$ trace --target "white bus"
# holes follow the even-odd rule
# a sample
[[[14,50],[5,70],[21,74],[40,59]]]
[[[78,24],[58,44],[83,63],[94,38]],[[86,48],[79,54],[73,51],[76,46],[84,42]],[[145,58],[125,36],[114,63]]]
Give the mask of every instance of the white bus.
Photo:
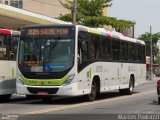
[[[18,45],[19,36],[20,32],[6,29],[0,29],[0,101],[3,100],[9,99],[11,96],[11,94],[15,93],[16,89],[16,60],[16,56]]]
[[[16,81],[17,87],[17,93],[23,95],[29,96],[30,95],[34,95],[47,96],[43,98],[48,98],[54,95],[63,96],[77,96],[84,95],[90,101],[95,100],[97,94],[105,92],[111,90],[119,90],[120,93],[127,94],[132,94],[134,87],[144,82],[146,72],[145,57],[145,42],[135,39],[126,37],[121,34],[116,32],[112,32],[100,29],[92,28],[87,27],[78,25],[39,25],[37,26],[28,26],[23,28],[21,32],[18,52],[17,69],[17,77]]]

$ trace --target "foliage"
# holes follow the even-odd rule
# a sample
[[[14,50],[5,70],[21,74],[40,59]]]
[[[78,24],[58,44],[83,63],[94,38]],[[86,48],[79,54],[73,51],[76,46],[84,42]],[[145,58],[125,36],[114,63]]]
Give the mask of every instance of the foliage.
[[[134,26],[135,22],[131,21],[124,20],[120,20],[116,19],[117,18],[103,16],[103,9],[106,7],[110,7],[112,5],[111,2],[113,0],[81,0],[77,0],[77,19],[76,17],[77,24],[79,24],[92,27],[102,27],[106,25],[110,25],[116,29],[118,32],[120,29],[131,28],[129,27]],[[59,19],[70,22],[72,21],[73,11],[73,1],[67,0],[66,1],[65,3],[64,3],[60,1],[61,4],[66,8],[71,11],[71,14],[61,15],[60,15]]]
[[[156,63],[157,59],[155,62],[155,57],[156,59],[159,58],[158,56],[159,54],[159,48],[157,47],[157,43],[160,38],[160,33],[154,33],[156,34],[152,34],[152,50],[153,58],[153,62]],[[150,45],[151,41],[150,43],[151,39],[151,34],[146,32],[146,33],[139,36],[138,39],[139,39],[143,40],[146,44],[146,55],[149,56],[150,56]]]
[[[89,17],[84,20],[83,25],[84,25],[92,27],[102,27],[108,25],[110,25],[116,29],[116,31],[118,31],[122,30],[126,28],[131,28],[129,27],[134,26],[135,23],[131,21],[122,20],[118,20],[118,19],[111,17],[101,16],[99,17]]]
[[[155,60],[155,64],[160,64],[160,55],[157,55]]]
[[[103,12],[103,10],[105,7],[109,7],[113,4],[109,3],[113,0],[77,0],[77,13],[80,13],[84,15],[85,16],[102,16]],[[73,10],[72,12],[73,8],[73,1],[70,0],[66,0],[66,1],[64,4],[61,0],[60,2],[64,7],[71,11],[72,14]]]

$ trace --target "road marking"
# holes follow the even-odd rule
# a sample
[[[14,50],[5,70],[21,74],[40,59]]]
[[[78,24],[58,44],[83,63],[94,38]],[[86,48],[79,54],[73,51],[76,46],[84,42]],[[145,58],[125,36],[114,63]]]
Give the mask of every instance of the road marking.
[[[79,107],[91,105],[96,104],[107,102],[115,101],[124,99],[129,98],[137,97],[138,96],[145,95],[156,92],[156,90],[151,90],[153,91],[142,92],[144,93],[139,93],[127,96],[122,96],[115,98],[111,98],[103,100],[93,101],[95,102],[87,102],[78,104],[70,105],[66,105],[54,108],[50,108],[42,110],[35,111],[29,112],[24,113],[22,116],[31,115],[40,114],[50,112],[58,111],[68,109]]]

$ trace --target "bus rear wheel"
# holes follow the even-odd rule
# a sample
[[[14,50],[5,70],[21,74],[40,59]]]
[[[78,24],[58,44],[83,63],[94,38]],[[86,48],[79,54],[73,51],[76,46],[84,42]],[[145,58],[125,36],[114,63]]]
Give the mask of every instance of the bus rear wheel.
[[[134,90],[134,81],[132,76],[130,79],[129,86],[129,88],[125,89],[121,89],[119,90],[120,94],[127,95],[132,95]]]
[[[87,97],[87,101],[94,101],[96,99],[97,93],[97,85],[95,81],[93,81],[92,84],[91,89],[91,93],[86,96]]]

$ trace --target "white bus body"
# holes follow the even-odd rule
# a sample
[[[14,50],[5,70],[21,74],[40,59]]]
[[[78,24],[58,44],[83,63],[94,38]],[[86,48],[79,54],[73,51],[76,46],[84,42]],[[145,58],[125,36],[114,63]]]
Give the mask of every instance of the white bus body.
[[[22,33],[20,38],[17,67],[17,93],[23,95],[38,95],[42,96],[46,95],[75,96],[86,95],[89,101],[95,100],[96,93],[100,93],[105,92],[111,90],[119,90],[121,93],[132,94],[134,87],[143,83],[145,79],[146,70],[145,59],[145,42],[135,39],[126,37],[121,34],[117,34],[116,32],[104,31],[103,30],[90,28],[78,25],[59,25],[55,26],[36,26],[24,27],[21,32]],[[49,59],[51,57],[44,56],[50,52],[44,53],[50,48],[51,55],[58,54],[55,58],[51,59],[52,62],[48,62],[44,59]],[[31,50],[29,54],[25,53],[25,49],[26,44]],[[38,42],[44,40],[45,36],[48,42],[43,41],[43,45]],[[71,61],[69,56],[64,56],[67,54],[74,57]],[[65,52],[67,53],[60,57],[59,56]],[[56,35],[60,37],[52,37],[52,35],[54,36]],[[41,52],[34,53],[36,50]],[[30,60],[25,60],[26,58],[32,59]],[[69,62],[66,64],[67,59]],[[66,28],[70,28],[67,31]],[[73,38],[68,36],[72,36],[73,34]],[[64,45],[63,42],[67,42]],[[133,52],[132,48],[135,48]],[[109,58],[107,55],[109,52]],[[59,49],[62,45],[63,47]],[[36,55],[41,53],[41,55]],[[67,72],[63,74],[66,70]],[[64,34],[64,36],[60,36]],[[38,47],[38,45],[42,45]],[[66,60],[65,62],[62,60]],[[75,41],[72,43],[70,42]]]
[[[10,98],[11,94],[15,93],[16,89],[16,52],[18,45],[18,36],[16,36],[20,34],[20,32],[11,30],[4,29],[0,29],[0,100],[5,100]]]

